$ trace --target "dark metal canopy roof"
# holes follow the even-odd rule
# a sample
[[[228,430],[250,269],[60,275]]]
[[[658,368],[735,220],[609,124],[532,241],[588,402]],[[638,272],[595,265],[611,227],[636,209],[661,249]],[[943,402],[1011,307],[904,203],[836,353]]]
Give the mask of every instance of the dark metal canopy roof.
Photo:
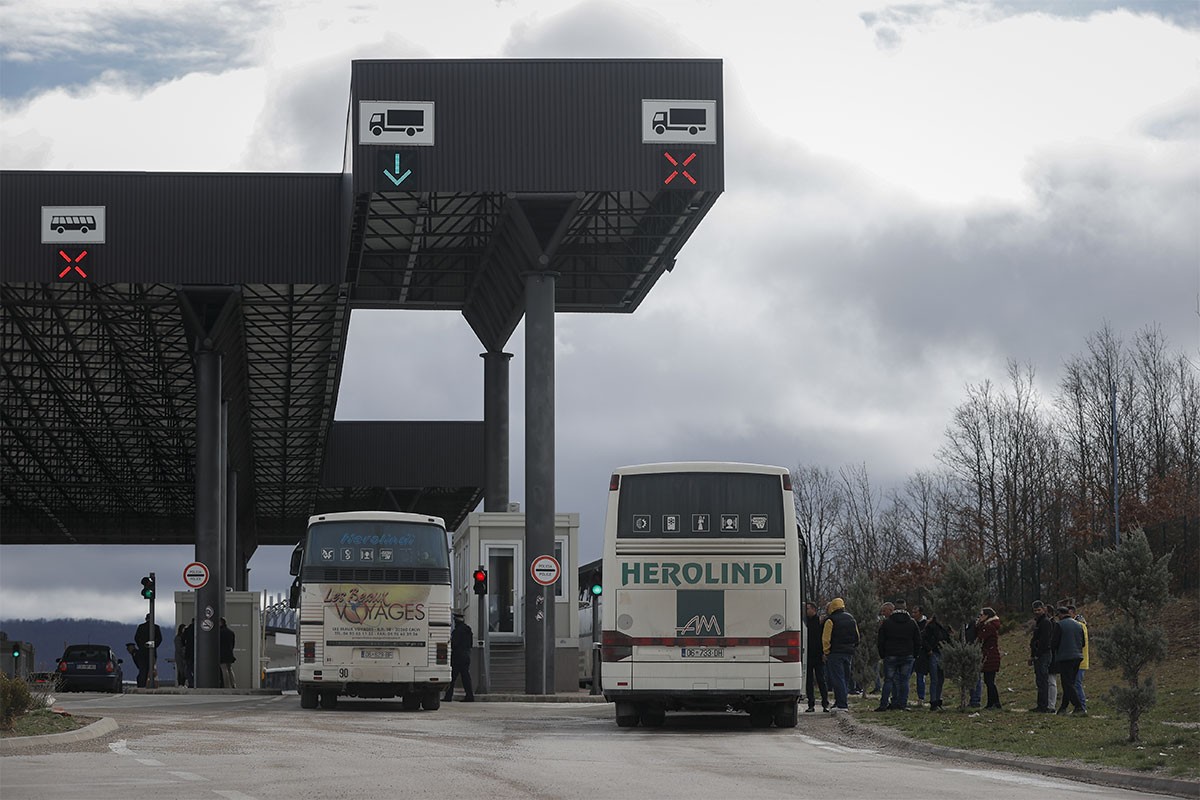
[[[353,63],[345,172],[338,174],[0,172],[0,514],[2,543],[193,543],[194,537],[195,390],[192,357],[201,342],[221,350],[230,464],[238,473],[239,542],[248,556],[257,544],[294,544],[312,513],[375,507],[435,513],[455,527],[481,499],[482,423],[333,423],[335,399],[351,307],[460,310],[487,349],[500,351],[523,315],[526,272],[555,271],[558,311],[633,312],[665,270],[723,189],[720,61],[374,61]],[[372,143],[356,103],[426,102],[438,127],[425,147]],[[708,102],[714,144],[657,144],[647,132],[646,101],[657,97]],[[59,247],[40,230],[45,207],[104,207],[107,236],[94,246]],[[85,278],[68,269],[75,258],[88,267]],[[391,168],[398,163],[410,172],[399,185]]]

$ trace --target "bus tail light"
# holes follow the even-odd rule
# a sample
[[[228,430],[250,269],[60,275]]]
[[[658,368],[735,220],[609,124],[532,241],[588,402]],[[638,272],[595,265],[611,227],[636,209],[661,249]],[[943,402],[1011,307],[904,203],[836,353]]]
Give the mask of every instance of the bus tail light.
[[[436,645],[436,664],[446,664],[448,661],[448,645],[444,642],[438,642]]]
[[[769,641],[770,646],[769,651],[770,657],[786,662],[800,662],[800,633],[796,631],[785,631],[771,637]]]
[[[311,641],[306,641],[303,645],[303,655],[305,663],[315,663],[315,642]]]
[[[603,631],[601,646],[601,660],[605,662],[617,662],[632,656],[632,639],[628,635],[615,631]]]
[[[785,473],[781,476],[782,478],[782,486],[784,491],[788,492],[793,490],[791,477],[790,473]]]
[[[618,491],[620,487],[620,475],[617,473],[613,473],[610,478],[610,491]]]

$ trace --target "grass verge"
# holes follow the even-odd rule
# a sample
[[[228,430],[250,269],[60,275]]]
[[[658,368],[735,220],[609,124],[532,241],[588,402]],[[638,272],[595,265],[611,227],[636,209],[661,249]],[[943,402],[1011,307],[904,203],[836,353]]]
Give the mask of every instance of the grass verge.
[[[1102,668],[1093,654],[1092,667],[1084,676],[1089,717],[1032,714],[1027,711],[1036,704],[1036,689],[1032,668],[1026,666],[1028,636],[1020,629],[1003,637],[1001,645],[1005,654],[997,681],[1004,710],[999,712],[968,709],[967,713],[957,711],[958,688],[948,680],[945,686],[946,712],[931,713],[926,706],[916,706],[915,679],[909,693],[910,712],[873,713],[878,695],[852,701],[858,720],[895,729],[914,739],[959,749],[992,751],[1023,757],[1052,759],[1094,767],[1155,773],[1178,778],[1200,780],[1200,648],[1197,633],[1200,605],[1196,598],[1173,601],[1162,616],[1171,643],[1167,660],[1149,667],[1142,676],[1153,675],[1157,686],[1157,705],[1140,719],[1140,742],[1128,743],[1128,718],[1118,713],[1107,700],[1108,688],[1121,682],[1119,672]],[[1104,624],[1096,613],[1097,628]]]
[[[66,732],[80,728],[95,722],[97,718],[58,715],[45,707],[27,713],[16,718],[12,730],[0,731],[0,737],[6,738],[42,735]]]

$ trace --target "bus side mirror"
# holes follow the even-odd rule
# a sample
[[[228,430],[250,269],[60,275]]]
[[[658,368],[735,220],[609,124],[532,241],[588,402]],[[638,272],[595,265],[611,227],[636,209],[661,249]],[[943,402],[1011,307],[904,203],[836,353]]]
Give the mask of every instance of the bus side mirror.
[[[303,557],[303,550],[301,546],[297,546],[291,555],[290,566],[290,574],[293,576],[298,576],[300,572],[300,569]]]
[[[290,608],[298,608],[300,603],[300,585],[298,580],[294,580],[290,588],[288,604]]]

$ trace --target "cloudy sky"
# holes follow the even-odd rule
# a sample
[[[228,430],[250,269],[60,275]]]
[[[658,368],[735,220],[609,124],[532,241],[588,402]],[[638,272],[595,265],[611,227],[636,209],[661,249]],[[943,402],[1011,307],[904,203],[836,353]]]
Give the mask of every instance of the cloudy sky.
[[[724,61],[726,192],[635,315],[562,315],[557,318],[557,492],[559,509],[582,514],[581,561],[599,557],[608,474],[618,464],[706,458],[827,467],[864,463],[881,488],[932,465],[945,428],[968,383],[1004,380],[1007,359],[1034,365],[1044,396],[1052,397],[1062,364],[1106,323],[1124,337],[1158,324],[1175,350],[1197,355],[1200,264],[1200,9],[1194,1],[792,2],[685,0],[458,0],[454,2],[139,0],[100,4],[90,0],[0,0],[0,165],[3,169],[340,172],[351,60],[423,58],[719,58]],[[482,349],[459,314],[355,312],[338,407],[339,419],[482,419]],[[162,594],[178,588],[192,549],[8,547],[0,555],[0,617],[91,616],[135,621],[145,610],[136,592],[140,575],[157,570]],[[512,337],[512,500],[523,501],[523,327]],[[286,591],[286,548],[261,548],[251,563],[251,589]]]

